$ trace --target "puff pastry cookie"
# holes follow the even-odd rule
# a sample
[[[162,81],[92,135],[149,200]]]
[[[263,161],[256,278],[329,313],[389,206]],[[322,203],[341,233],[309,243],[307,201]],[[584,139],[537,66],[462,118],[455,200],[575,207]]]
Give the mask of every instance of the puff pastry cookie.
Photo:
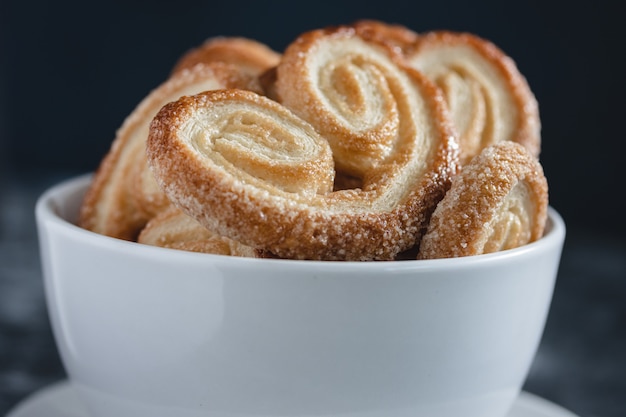
[[[548,197],[548,186],[542,167],[534,156],[524,147],[514,142],[507,141],[488,146],[462,169],[461,173],[453,179],[452,187],[437,207],[430,220],[427,232],[422,239],[417,259],[429,259],[467,256],[495,252],[524,245],[540,238],[543,234],[547,217]]]

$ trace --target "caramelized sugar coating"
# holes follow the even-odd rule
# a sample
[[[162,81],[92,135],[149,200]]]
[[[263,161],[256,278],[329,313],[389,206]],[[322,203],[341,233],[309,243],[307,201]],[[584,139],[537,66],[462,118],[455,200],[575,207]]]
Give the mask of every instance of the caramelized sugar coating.
[[[109,151],[102,161],[88,190],[81,208],[79,223],[82,227],[100,234],[127,240],[135,240],[139,231],[151,217],[163,208],[169,205],[169,200],[156,184],[146,164],[145,151],[150,122],[163,105],[184,95],[212,89],[231,87],[260,89],[256,80],[242,73],[235,66],[219,63],[198,65],[190,69],[175,74],[145,97],[126,119],[118,131]]]
[[[205,228],[199,223],[174,206],[170,206],[152,218],[138,236],[138,243],[162,247],[205,253],[247,257],[257,257],[257,253],[254,249],[227,238],[216,235]]]
[[[462,169],[461,173],[453,180],[452,186],[433,214],[426,233],[421,242],[418,259],[427,259],[457,257],[476,255],[514,248],[539,239],[543,234],[547,216],[548,198],[548,185],[541,166],[536,158],[524,147],[514,142],[507,141],[488,146]]]
[[[537,102],[525,79],[512,59],[491,42],[467,33],[457,33],[446,31],[435,31],[421,34],[412,47],[406,49],[405,53],[408,64],[424,73],[442,89],[458,132],[462,164],[466,163],[484,147],[502,141],[511,141],[519,143],[526,147],[533,155],[538,156],[540,151],[540,122]]]

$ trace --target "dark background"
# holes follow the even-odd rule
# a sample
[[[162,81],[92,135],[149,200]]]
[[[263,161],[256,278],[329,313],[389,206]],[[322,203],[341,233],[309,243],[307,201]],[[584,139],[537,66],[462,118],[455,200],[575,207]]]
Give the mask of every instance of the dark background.
[[[38,387],[64,375],[49,333],[41,291],[32,206],[39,191],[62,178],[94,170],[110,145],[116,130],[141,99],[167,77],[174,63],[185,51],[216,35],[246,36],[260,41],[280,51],[302,31],[369,18],[403,24],[418,32],[436,29],[468,31],[491,40],[514,59],[539,101],[542,121],[542,161],[550,186],[550,202],[564,217],[569,231],[552,309],[540,351],[525,388],[565,406],[583,417],[626,417],[626,299],[624,165],[626,74],[622,5],[618,1],[526,2],[410,1],[282,2],[252,1],[121,1],[105,2],[0,0],[0,197],[2,205],[0,276],[0,413]],[[18,343],[30,343],[26,350]]]

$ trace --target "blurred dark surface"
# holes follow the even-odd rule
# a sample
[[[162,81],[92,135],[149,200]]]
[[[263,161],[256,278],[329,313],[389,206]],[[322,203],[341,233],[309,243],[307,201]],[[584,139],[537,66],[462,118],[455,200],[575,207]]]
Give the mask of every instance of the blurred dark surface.
[[[0,0],[0,416],[35,390],[65,376],[53,341],[45,310],[33,214],[34,200],[44,188],[64,178],[95,169],[110,145],[116,130],[142,98],[166,78],[177,57],[211,36],[230,35],[252,37],[280,51],[302,31],[367,18],[403,24],[419,32],[438,28],[473,32],[494,42],[515,60],[536,95],[540,105],[543,139],[541,160],[550,184],[550,201],[567,222],[568,234],[553,304],[543,341],[525,388],[563,406],[584,417],[626,417],[626,265],[624,181],[623,155],[626,64],[622,6],[618,1],[582,2],[445,2],[355,1],[303,4],[295,2],[121,1],[97,3]]]

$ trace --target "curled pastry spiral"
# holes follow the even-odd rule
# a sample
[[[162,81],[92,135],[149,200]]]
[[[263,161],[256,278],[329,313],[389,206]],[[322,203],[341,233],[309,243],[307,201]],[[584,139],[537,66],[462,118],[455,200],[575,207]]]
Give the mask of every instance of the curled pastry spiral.
[[[464,166],[460,174],[454,178],[450,190],[438,205],[431,218],[427,231],[421,241],[418,258],[426,259],[468,256],[494,252],[517,247],[539,239],[543,234],[547,217],[548,197],[548,186],[542,167],[536,158],[523,146],[513,142],[508,141],[487,146],[477,156]]]
[[[443,91],[456,127],[458,131],[462,163],[466,163],[483,148],[488,145],[507,140],[517,142],[526,147],[533,155],[538,156],[540,149],[540,124],[537,102],[526,81],[515,65],[514,61],[492,43],[471,34],[442,31],[434,31],[420,35],[413,46],[405,51],[405,56],[409,65],[421,71],[437,84]]]
[[[285,107],[265,97],[243,90],[207,91],[164,106],[152,122],[147,148],[148,159],[156,179],[172,201],[211,231],[260,250],[286,258],[336,260],[354,260],[393,259],[396,254],[414,245],[428,216],[447,188],[456,164],[456,141],[447,128],[445,115],[432,95],[420,100],[430,116],[419,129],[425,137],[408,139],[386,171],[379,170],[374,182],[364,184],[364,188],[333,192],[334,165],[330,145],[312,126]],[[408,146],[416,142],[428,147],[427,151]]]
[[[95,232],[113,237],[129,240],[135,240],[139,231],[151,217],[163,208],[169,205],[169,200],[156,184],[147,166],[145,155],[145,149],[150,122],[162,106],[168,102],[178,99],[181,95],[192,94],[206,90],[229,87],[259,89],[257,81],[249,76],[242,73],[235,67],[220,62],[197,66],[175,74],[147,95],[126,119],[118,131],[109,151],[102,161],[86,194],[81,209],[79,223],[82,227]]]
[[[407,146],[412,148],[412,152],[423,152],[420,158],[427,159],[431,146],[426,141],[432,136],[423,131],[430,125],[421,119],[430,117],[429,110],[424,103],[420,75],[399,65],[391,51],[375,42],[369,42],[359,36],[356,30],[349,26],[331,29],[311,31],[302,35],[286,49],[277,70],[276,90],[281,103],[309,122],[328,140],[333,151],[337,170],[358,177],[364,177],[382,165],[400,163],[397,159]]]

